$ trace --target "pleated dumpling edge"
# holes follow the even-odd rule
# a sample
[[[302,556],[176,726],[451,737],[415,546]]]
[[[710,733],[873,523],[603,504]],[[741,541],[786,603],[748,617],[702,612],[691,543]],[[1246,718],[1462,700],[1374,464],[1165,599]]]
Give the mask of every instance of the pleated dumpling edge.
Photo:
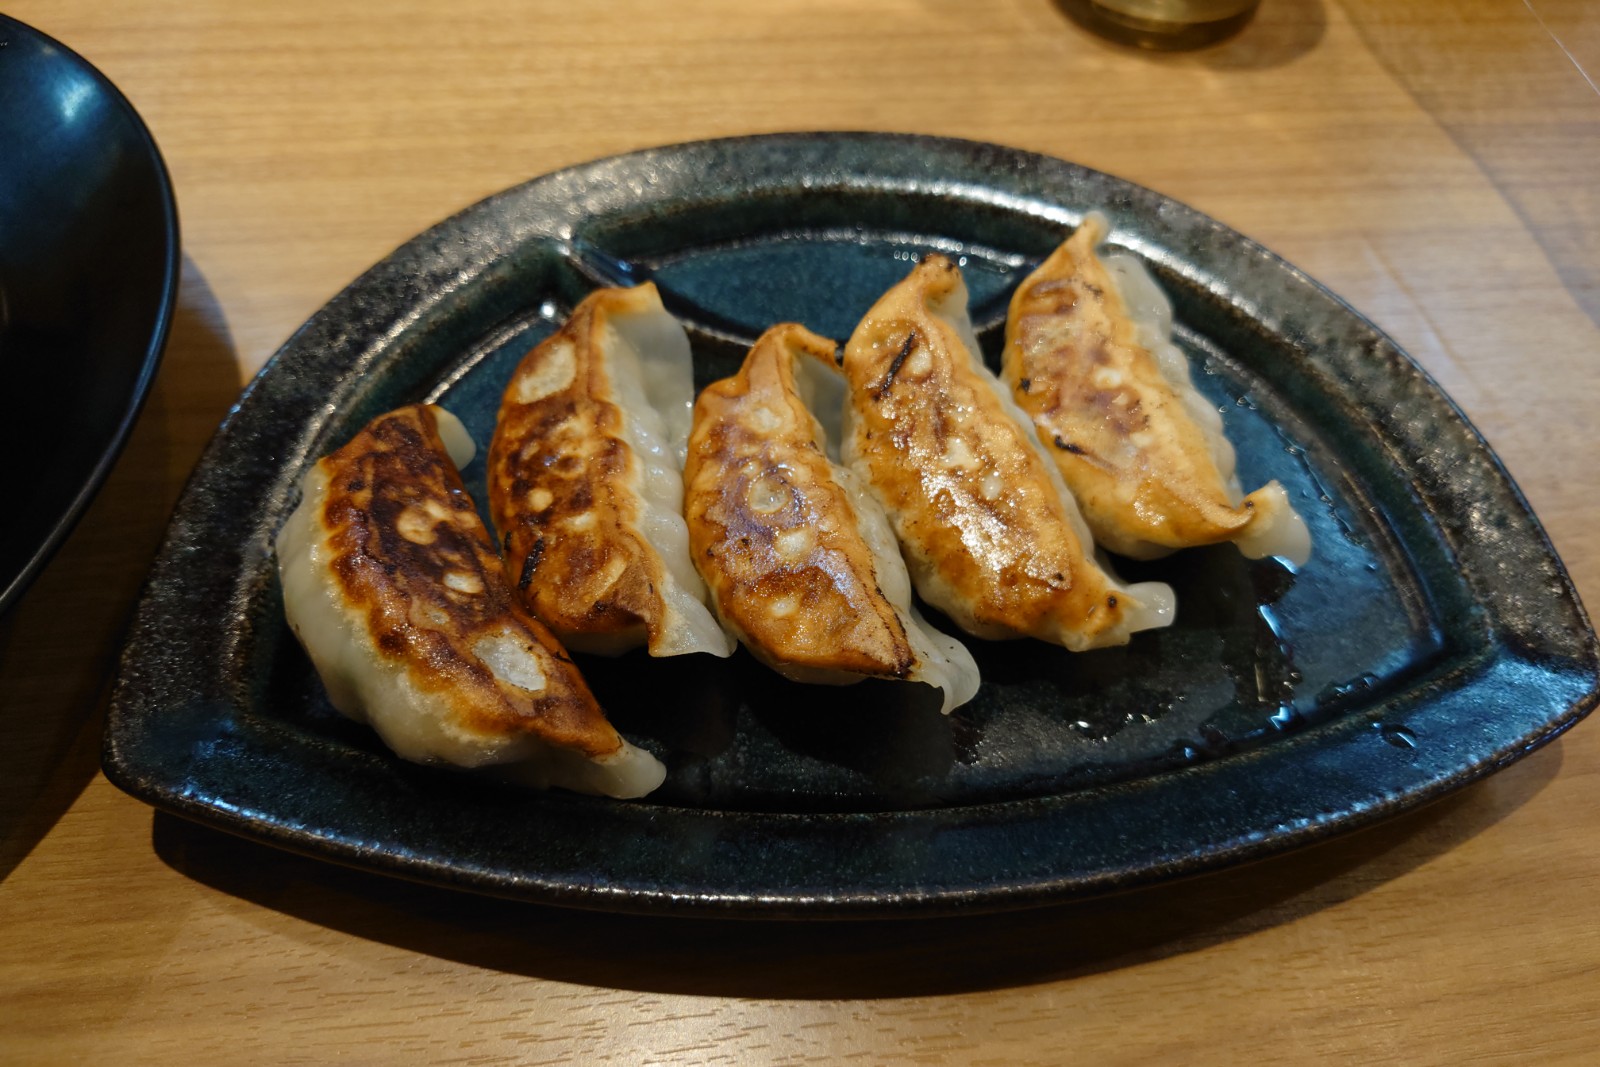
[[[1078,502],[1098,544],[1132,558],[1154,558],[1182,548],[1230,540],[1252,559],[1273,554],[1303,566],[1311,551],[1309,531],[1276,481],[1246,496],[1238,480],[1234,448],[1224,434],[1222,415],[1195,388],[1186,355],[1172,341],[1172,309],[1167,297],[1138,258],[1126,253],[1096,253],[1109,228],[1103,214],[1090,213],[1079,227],[1016,288],[1009,309],[1001,373]]]
[[[915,610],[909,578],[885,516],[850,471],[833,462],[825,424],[837,427],[838,375],[832,363],[836,345],[793,323],[770,328],[752,347],[737,375],[709,385],[697,402],[686,479],[686,509],[697,563],[706,579],[719,614],[755,657],[792,681],[842,685],[870,677],[921,682],[940,690],[945,713],[972,698],[979,686],[977,666],[963,644],[928,625]]]
[[[652,755],[628,743],[609,725],[585,682],[554,638],[512,601],[486,529],[462,486],[456,465],[471,456],[471,442],[458,421],[444,409],[415,404],[380,416],[306,473],[301,500],[274,542],[286,618],[319,675],[334,707],[356,721],[369,723],[396,754],[415,762],[481,769],[528,784],[624,798],[643,796],[662,784],[666,771]]]
[[[1161,582],[1123,584],[1094,556],[1094,544],[1071,495],[1026,418],[984,362],[968,315],[966,286],[956,265],[942,255],[929,255],[873,305],[846,345],[843,368],[851,390],[844,453],[846,462],[870,488],[890,518],[919,594],[970,634],[988,638],[1034,637],[1078,650],[1122,644],[1136,631],[1170,625],[1175,611],[1172,589]]]
[[[503,396],[488,462],[491,513],[504,547],[506,573],[526,605],[572,649],[612,656],[644,644],[654,657],[706,652],[722,658],[732,653],[733,639],[718,624],[706,604],[707,591],[688,556],[688,531],[682,516],[682,474],[693,396],[691,352],[685,331],[664,309],[653,283],[635,287],[596,290],[578,305],[561,328],[532,349],[514,372]]]

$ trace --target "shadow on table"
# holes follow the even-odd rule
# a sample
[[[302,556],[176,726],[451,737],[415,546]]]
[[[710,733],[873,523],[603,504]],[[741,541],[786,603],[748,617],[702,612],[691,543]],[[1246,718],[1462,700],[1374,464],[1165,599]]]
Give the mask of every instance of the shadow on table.
[[[68,809],[98,769],[106,699],[130,613],[181,486],[214,427],[240,393],[234,349],[215,300],[198,268],[185,258],[179,296],[162,366],[121,457],[77,527],[25,596],[0,621],[0,880],[10,873]]]
[[[935,920],[803,923],[647,918],[572,911],[472,896],[355,871],[291,855],[165,815],[155,816],[153,838],[157,855],[175,870],[218,890],[313,924],[403,949],[490,970],[598,987],[678,994],[795,999],[866,998],[936,995],[1048,982],[1175,956],[1284,924],[1361,896],[1453,849],[1499,821],[1538,794],[1558,774],[1563,756],[1558,742],[1478,785],[1416,812],[1299,852],[1231,870],[1108,897],[1016,913]]]

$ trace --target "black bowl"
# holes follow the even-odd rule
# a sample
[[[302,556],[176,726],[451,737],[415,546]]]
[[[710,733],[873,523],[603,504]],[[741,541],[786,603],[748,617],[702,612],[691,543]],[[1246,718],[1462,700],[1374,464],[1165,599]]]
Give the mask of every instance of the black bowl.
[[[0,446],[14,464],[0,536],[0,614],[15,602],[84,512],[123,445],[157,370],[178,289],[180,250],[176,205],[163,161],[149,132],[128,100],[90,64],[51,38],[8,17],[0,16],[0,374],[8,385],[9,410],[0,424]]]

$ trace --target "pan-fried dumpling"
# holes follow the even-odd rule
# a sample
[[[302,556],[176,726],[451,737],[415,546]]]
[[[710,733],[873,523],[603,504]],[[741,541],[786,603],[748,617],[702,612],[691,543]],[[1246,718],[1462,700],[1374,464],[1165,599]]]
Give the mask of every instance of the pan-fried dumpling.
[[[277,554],[287,620],[318,671],[336,708],[357,721],[369,722],[394,752],[409,760],[471,768],[491,766],[524,783],[623,798],[642,796],[661,784],[665,770],[653,756],[627,743],[607,722],[583,679],[549,632],[514,601],[504,583],[492,542],[452,463],[470,460],[473,444],[455,417],[438,408],[414,404],[379,417],[307,473],[303,500],[277,537]]]
[[[687,530],[682,515],[682,471],[693,398],[690,346],[682,327],[664,310],[653,283],[632,289],[600,289],[581,302],[561,329],[535,347],[520,363],[504,394],[488,458],[489,511],[503,541],[505,573],[529,610],[574,650],[611,655],[645,644],[653,657],[705,652],[726,657],[735,647],[705,606],[706,590],[689,559]]]
[[[891,518],[918,593],[969,633],[988,638],[1032,636],[1077,650],[1124,644],[1135,631],[1171,624],[1173,591],[1162,583],[1121,584],[1095,561],[1092,540],[1057,470],[1043,452],[1027,420],[983,362],[968,318],[966,289],[957,266],[943,256],[930,255],[874,305],[852,334],[842,363],[850,388],[845,448],[847,462],[871,488]]]
[[[1078,502],[1097,542],[1113,552],[1146,559],[1185,547],[1231,541],[1250,559],[1276,554],[1302,566],[1311,550],[1309,531],[1276,481],[1244,497],[1235,470],[1234,450],[1223,435],[1221,416],[1194,388],[1185,355],[1171,343],[1171,305],[1138,260],[1125,254],[1098,259],[1095,249],[1106,234],[1106,219],[1094,213],[1014,292],[1009,312],[1003,374]]]
[[[757,658],[792,680],[836,685],[874,677],[922,682],[942,690],[945,712],[971,699],[978,687],[978,669],[964,645],[927,625],[912,607],[910,581],[885,516],[851,472],[829,460],[822,428],[802,397],[830,391],[835,414],[843,391],[832,361],[837,346],[794,323],[769,329],[752,348],[738,374],[706,387],[696,404],[685,478],[685,503],[694,560],[710,588],[719,616]]]

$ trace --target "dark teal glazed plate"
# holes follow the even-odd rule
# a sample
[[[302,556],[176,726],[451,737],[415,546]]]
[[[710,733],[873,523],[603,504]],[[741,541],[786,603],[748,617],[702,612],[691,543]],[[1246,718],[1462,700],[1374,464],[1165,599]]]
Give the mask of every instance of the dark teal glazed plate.
[[[549,175],[480,203],[404,245],[320,311],[276,355],[217,434],[179,505],[124,656],[104,753],[108,776],[150,804],[262,841],[359,867],[502,896],[615,911],[765,917],[911,916],[1022,907],[1147,883],[1267,855],[1375,822],[1472,782],[1556,736],[1593,707],[1597,693],[1596,639],[1558,558],[1501,465],[1457,409],[1394,343],[1313,280],[1223,225],[1147,189],[1068,163],[991,145],[907,136],[802,133],[698,143],[634,153]],[[977,699],[950,717],[888,684],[822,690],[785,683],[741,654],[730,661],[581,660],[615,723],[669,765],[667,784],[643,803],[526,792],[402,762],[334,711],[283,621],[271,546],[306,466],[383,410],[426,397],[450,407],[486,443],[502,385],[518,357],[594,285],[653,278],[694,338],[700,385],[733,371],[748,342],[770,323],[791,318],[838,339],[919,254],[938,249],[964,266],[988,354],[995,356],[1009,289],[1091,208],[1111,216],[1114,243],[1145,258],[1171,294],[1199,385],[1225,412],[1245,483],[1280,479],[1309,522],[1317,549],[1298,574],[1278,561],[1245,562],[1230,546],[1122,568],[1126,578],[1161,577],[1179,591],[1178,622],[1120,649],[1077,655],[1033,642],[971,643],[985,678]],[[481,462],[465,470],[469,487],[482,487]]]

